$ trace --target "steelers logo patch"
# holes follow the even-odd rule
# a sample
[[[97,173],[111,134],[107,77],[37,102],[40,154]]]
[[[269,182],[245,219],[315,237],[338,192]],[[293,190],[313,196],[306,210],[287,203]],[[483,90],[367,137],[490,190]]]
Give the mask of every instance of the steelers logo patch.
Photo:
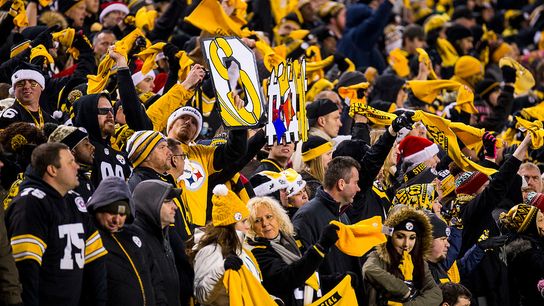
[[[408,231],[412,231],[414,227],[413,223],[409,222],[407,222],[405,226]]]

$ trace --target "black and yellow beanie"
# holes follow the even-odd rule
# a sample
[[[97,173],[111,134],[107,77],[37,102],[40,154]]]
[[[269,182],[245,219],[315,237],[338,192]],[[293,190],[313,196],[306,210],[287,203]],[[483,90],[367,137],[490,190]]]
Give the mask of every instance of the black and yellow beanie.
[[[134,168],[138,167],[151,153],[157,145],[161,142],[166,140],[165,136],[161,133],[156,131],[151,131],[137,131],[128,139],[126,149],[128,153],[128,157],[132,164]]]
[[[536,217],[539,209],[537,207],[525,204],[518,204],[510,209],[507,213],[501,213],[499,218],[501,223],[508,229],[514,232],[519,233],[523,233],[530,229],[535,227]]]
[[[329,141],[325,139],[318,136],[310,136],[307,141],[303,143],[302,148],[302,158],[303,162],[307,162],[316,158],[332,150],[334,145]]]

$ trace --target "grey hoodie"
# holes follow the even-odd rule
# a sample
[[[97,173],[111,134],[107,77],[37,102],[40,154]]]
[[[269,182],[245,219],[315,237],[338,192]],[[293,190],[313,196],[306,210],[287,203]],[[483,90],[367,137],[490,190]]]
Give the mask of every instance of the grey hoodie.
[[[161,230],[162,228],[160,216],[160,211],[164,200],[173,188],[171,184],[158,180],[147,180],[139,183],[135,188],[133,192],[133,197],[136,209],[137,218],[142,218],[146,220],[149,226],[152,226],[154,231],[158,229],[154,227],[156,226]]]
[[[127,217],[126,223],[133,223],[135,216],[135,208],[133,199],[127,184],[122,178],[116,177],[107,177],[101,181],[98,187],[86,203],[87,209],[90,214],[94,214],[95,211],[100,208],[108,205],[116,201],[123,200],[128,200],[130,209],[130,213]]]

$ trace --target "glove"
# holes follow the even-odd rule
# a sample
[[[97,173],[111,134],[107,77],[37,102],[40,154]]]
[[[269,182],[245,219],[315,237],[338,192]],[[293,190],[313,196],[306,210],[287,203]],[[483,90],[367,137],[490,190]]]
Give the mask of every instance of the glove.
[[[164,45],[162,50],[163,50],[164,55],[168,58],[169,64],[171,61],[175,61],[178,62],[179,60],[175,55],[179,52],[179,48],[175,45],[171,43],[168,43]]]
[[[415,287],[413,283],[414,282],[408,281],[404,281],[404,283],[408,286],[410,290],[410,294],[409,296],[404,302],[410,301],[417,297],[419,294],[419,292]]]
[[[488,238],[477,243],[478,246],[483,250],[493,249],[501,247],[506,244],[507,240],[508,240],[508,236],[504,235],[500,235],[502,236],[497,236]]]
[[[225,270],[231,270],[238,271],[242,267],[243,263],[242,259],[235,255],[228,255],[224,261],[224,266]]]
[[[345,61],[346,57],[341,54],[337,53],[335,53],[333,57],[334,57],[334,62],[337,66],[339,70],[343,72],[349,68],[349,64]]]
[[[510,158],[513,154],[517,148],[519,146],[516,144],[513,145],[508,147],[504,149],[502,153],[503,153],[503,160],[506,160]]]
[[[403,128],[406,128],[410,130],[412,129],[413,121],[411,116],[403,113],[403,114],[394,119],[391,125],[396,134],[397,133]]]
[[[80,53],[89,52],[93,53],[92,45],[88,39],[83,33],[81,30],[76,33],[72,46],[80,51]]]
[[[497,154],[496,142],[497,140],[495,137],[492,133],[486,131],[483,136],[482,138],[484,149],[484,153],[485,157],[487,157],[495,159]]]
[[[35,47],[41,44],[47,49],[52,48],[53,46],[52,34],[50,33],[56,32],[60,29],[60,25],[53,25],[39,34],[38,34],[34,40],[33,39],[30,46]]]
[[[324,250],[328,251],[328,250],[331,246],[335,244],[338,239],[338,235],[337,230],[339,230],[339,227],[333,224],[327,224],[323,229],[320,237],[318,243]]]
[[[508,66],[503,66],[501,68],[503,79],[505,83],[515,83],[516,79],[516,69],[512,67]]]

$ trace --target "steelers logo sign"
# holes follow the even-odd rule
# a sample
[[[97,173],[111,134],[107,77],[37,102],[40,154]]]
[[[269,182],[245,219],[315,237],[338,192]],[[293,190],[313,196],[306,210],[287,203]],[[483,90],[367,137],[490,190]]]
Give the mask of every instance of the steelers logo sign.
[[[413,230],[414,226],[411,222],[407,222],[405,226],[408,231],[409,231]]]
[[[185,181],[185,187],[192,191],[199,190],[204,183],[206,174],[202,166],[198,162],[191,160],[186,160],[184,169],[184,173],[181,178]]]

